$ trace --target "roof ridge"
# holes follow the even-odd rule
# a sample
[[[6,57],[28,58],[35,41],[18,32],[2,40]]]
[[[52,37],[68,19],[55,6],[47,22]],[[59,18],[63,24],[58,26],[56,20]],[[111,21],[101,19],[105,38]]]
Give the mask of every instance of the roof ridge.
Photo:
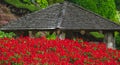
[[[57,28],[60,28],[63,21],[64,15],[65,17],[66,7],[67,3],[65,2],[61,4],[64,6],[62,6],[61,15],[60,19],[57,20],[59,20],[57,26]]]

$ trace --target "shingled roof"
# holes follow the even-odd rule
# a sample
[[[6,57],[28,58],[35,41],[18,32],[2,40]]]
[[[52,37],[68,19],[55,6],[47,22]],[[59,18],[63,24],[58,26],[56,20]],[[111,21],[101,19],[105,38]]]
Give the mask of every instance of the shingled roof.
[[[113,23],[113,22],[98,15],[85,9],[84,8],[72,3],[68,2],[64,1],[66,2],[60,3],[55,4],[51,6],[49,6],[49,7],[42,10],[38,11],[35,12],[22,17],[14,21],[12,21],[9,23],[1,27],[0,30],[50,30],[54,29],[69,30],[82,30],[80,29],[89,30],[120,30],[120,25]]]

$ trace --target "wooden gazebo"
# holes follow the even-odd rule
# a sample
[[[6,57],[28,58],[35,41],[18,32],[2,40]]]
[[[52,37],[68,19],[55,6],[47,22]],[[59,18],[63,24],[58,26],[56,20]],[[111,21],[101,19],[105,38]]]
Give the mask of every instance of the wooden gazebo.
[[[22,17],[14,21],[12,21],[9,23],[1,27],[0,30],[8,31],[12,30],[10,31],[16,31],[14,30],[21,31],[25,31],[42,30],[50,31],[53,30],[60,30],[66,33],[71,32],[76,32],[83,31],[83,30],[87,32],[96,31],[100,31],[105,34],[105,38],[104,40],[108,45],[109,48],[113,48],[115,44],[114,37],[114,31],[119,31],[120,29],[120,25],[116,24],[113,22],[98,15],[92,12],[85,9],[84,8],[69,2],[66,1],[62,3],[53,4],[55,5],[49,6],[49,7],[42,10],[38,11],[35,12]]]

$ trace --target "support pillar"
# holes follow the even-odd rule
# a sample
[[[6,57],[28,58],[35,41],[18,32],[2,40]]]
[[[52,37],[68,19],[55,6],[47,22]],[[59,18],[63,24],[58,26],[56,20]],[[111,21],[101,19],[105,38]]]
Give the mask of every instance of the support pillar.
[[[32,31],[28,31],[29,35],[29,37],[33,38],[34,36],[33,37],[33,32]]]
[[[106,43],[108,44],[106,44],[108,48],[116,49],[115,48],[115,43],[114,32],[107,32],[103,33],[105,34],[104,38],[104,42]]]
[[[57,37],[58,38],[62,40],[66,39],[65,38],[65,33],[58,29],[57,29],[56,33]]]

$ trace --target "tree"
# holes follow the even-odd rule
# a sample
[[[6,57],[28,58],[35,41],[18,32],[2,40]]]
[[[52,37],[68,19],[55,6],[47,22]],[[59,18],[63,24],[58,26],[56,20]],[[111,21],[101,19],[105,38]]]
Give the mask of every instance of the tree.
[[[118,11],[119,10],[120,12],[120,0],[115,0],[116,6]]]
[[[96,0],[97,10],[98,8],[98,14],[102,15],[104,17],[116,22],[118,22],[118,18],[116,18],[117,13],[116,12],[116,6],[114,0]]]
[[[97,10],[96,1],[92,0],[67,0],[69,1],[77,4],[85,8],[94,12],[95,12],[99,11]]]
[[[47,0],[49,5],[56,3],[59,3],[65,1],[63,0]]]

